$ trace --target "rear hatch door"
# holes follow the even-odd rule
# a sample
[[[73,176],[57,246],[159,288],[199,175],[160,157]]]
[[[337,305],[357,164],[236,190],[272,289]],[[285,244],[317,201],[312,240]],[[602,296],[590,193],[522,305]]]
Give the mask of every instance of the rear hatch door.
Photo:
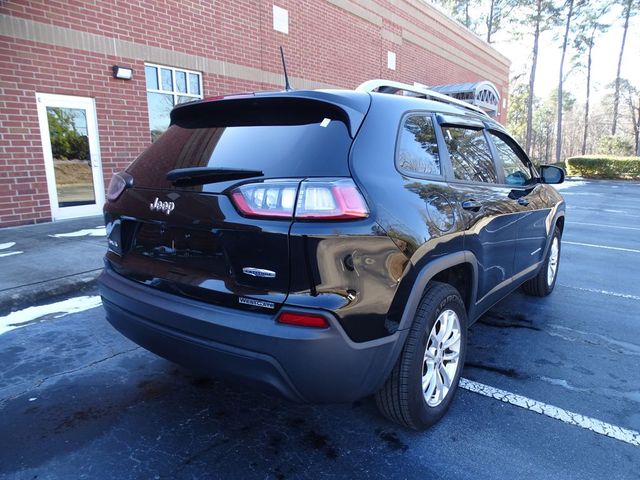
[[[297,95],[287,94],[243,97],[200,102],[173,109],[171,127],[126,169],[132,184],[116,201],[107,203],[105,210],[110,245],[107,259],[115,271],[129,278],[156,288],[207,302],[244,309],[276,309],[286,298],[289,288],[290,269],[295,267],[296,259],[290,259],[288,237],[292,219],[277,213],[280,197],[274,204],[274,216],[269,216],[267,201],[269,182],[286,180],[294,192],[302,180],[309,177],[349,177],[348,157],[352,139],[367,111],[369,99],[365,94],[337,102],[342,96],[302,91]],[[247,182],[264,182],[265,207],[267,215],[263,218],[248,218],[240,214],[229,195],[233,188]]]

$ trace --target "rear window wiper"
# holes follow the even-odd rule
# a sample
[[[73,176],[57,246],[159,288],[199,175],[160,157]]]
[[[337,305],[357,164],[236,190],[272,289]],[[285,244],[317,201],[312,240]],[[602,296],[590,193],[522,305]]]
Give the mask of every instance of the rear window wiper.
[[[167,173],[166,179],[172,182],[174,186],[182,187],[200,185],[257,177],[264,176],[263,171],[254,170],[208,167],[192,167],[188,168],[181,168],[172,170]]]

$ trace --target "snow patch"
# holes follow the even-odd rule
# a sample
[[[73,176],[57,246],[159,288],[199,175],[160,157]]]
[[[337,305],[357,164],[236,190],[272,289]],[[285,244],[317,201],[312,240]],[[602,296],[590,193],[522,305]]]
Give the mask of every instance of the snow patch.
[[[92,229],[84,229],[72,232],[48,235],[51,237],[62,238],[78,237],[85,236],[106,236],[106,228],[103,226],[98,226]]]
[[[59,318],[69,314],[77,313],[97,307],[101,305],[101,297],[97,295],[95,296],[81,296],[50,304],[39,306],[29,307],[25,309],[16,311],[0,318],[0,335],[15,329],[23,327],[32,322],[42,317],[55,314],[52,318]]]
[[[0,253],[0,258],[2,257],[6,257],[21,254],[24,252],[20,251],[11,251],[9,252],[4,252]],[[16,242],[7,242],[5,243],[1,243],[0,246],[0,250],[6,250],[16,245]]]
[[[589,389],[584,388],[576,387],[571,384],[564,379],[552,378],[554,377],[539,376],[540,379],[555,386],[559,386],[571,391],[582,392],[589,392]]]

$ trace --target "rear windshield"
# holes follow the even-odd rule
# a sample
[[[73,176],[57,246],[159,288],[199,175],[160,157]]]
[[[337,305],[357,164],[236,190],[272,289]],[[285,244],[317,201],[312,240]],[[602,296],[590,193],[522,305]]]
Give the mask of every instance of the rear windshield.
[[[348,157],[351,140],[347,127],[342,121],[325,118],[316,123],[295,124],[275,125],[238,126],[191,128],[173,125],[133,162],[127,171],[133,176],[135,187],[159,189],[176,189],[166,178],[167,173],[173,169],[194,167],[228,168],[263,171],[265,178],[286,178],[316,176],[349,176]],[[180,187],[185,189],[209,192],[220,192],[232,183],[226,182],[193,187]]]

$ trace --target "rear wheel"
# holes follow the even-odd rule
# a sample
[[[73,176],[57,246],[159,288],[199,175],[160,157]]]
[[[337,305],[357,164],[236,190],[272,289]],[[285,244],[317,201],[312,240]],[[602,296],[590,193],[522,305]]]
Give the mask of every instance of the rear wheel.
[[[522,286],[523,291],[529,295],[543,297],[549,295],[553,290],[556,282],[560,259],[561,241],[561,237],[559,229],[555,227],[554,232],[546,259],[536,277],[526,281]]]
[[[449,285],[434,281],[425,294],[418,309],[401,355],[385,384],[376,394],[376,402],[382,414],[391,420],[411,428],[419,430],[426,428],[438,421],[446,412],[452,401],[456,391],[466,352],[467,322],[465,307],[458,291]]]

